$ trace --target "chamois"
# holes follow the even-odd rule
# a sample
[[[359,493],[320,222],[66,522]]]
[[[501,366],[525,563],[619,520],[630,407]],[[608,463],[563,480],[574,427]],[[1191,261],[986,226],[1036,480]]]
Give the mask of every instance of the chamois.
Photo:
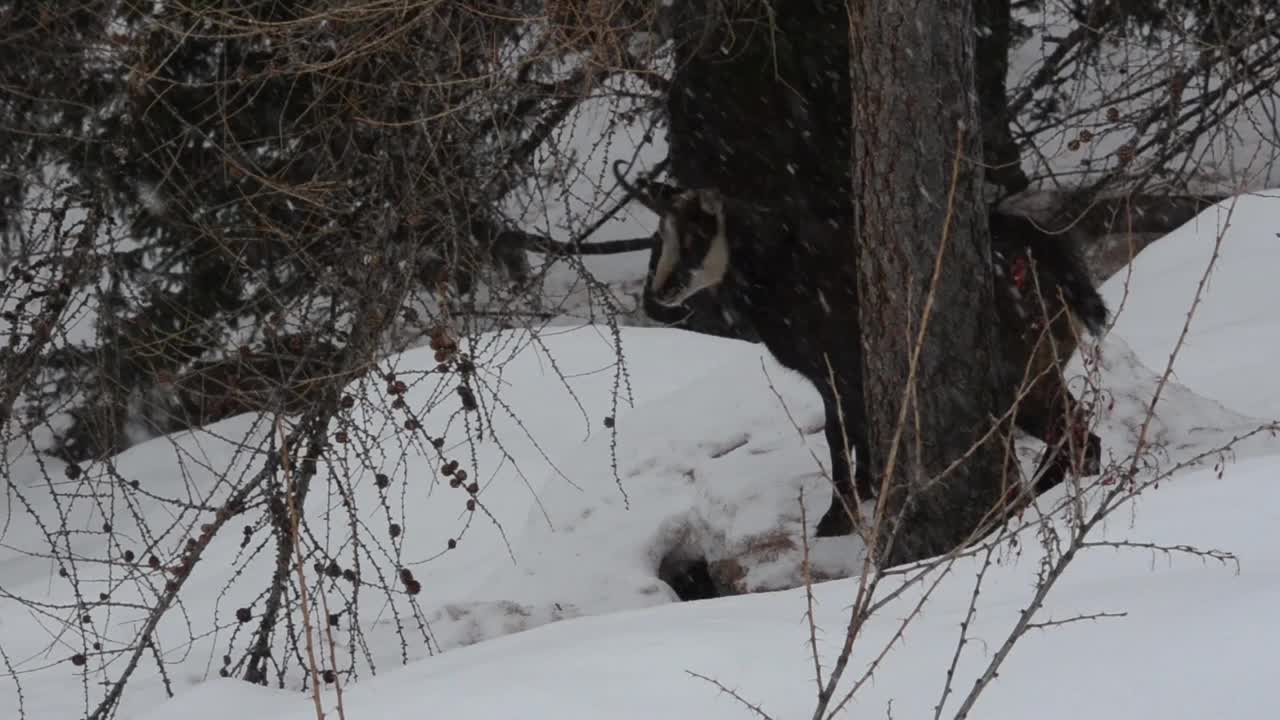
[[[1074,464],[1082,474],[1095,474],[1100,470],[1101,444],[1096,434],[1084,432],[1086,416],[1066,386],[1065,365],[1076,350],[1083,330],[1100,337],[1107,322],[1108,310],[1092,281],[1074,239],[1057,238],[1023,216],[992,211],[989,219],[1002,384],[1025,395],[1016,408],[1016,426],[1047,444],[1046,453],[1036,472],[1035,492],[1039,494],[1061,483]]]
[[[830,226],[768,208],[752,207],[707,188],[682,191],[660,182],[628,183],[616,163],[613,170],[626,191],[659,216],[659,254],[645,290],[657,304],[674,307],[700,291],[709,291],[750,326],[780,364],[806,377],[822,396],[835,491],[831,505],[817,526],[818,537],[849,534],[856,500],[870,499],[875,489],[867,462],[849,463],[849,448],[860,458],[867,457],[856,275],[849,263],[832,263],[828,243],[845,242]],[[1066,388],[1061,365],[1076,349],[1078,324],[1099,335],[1108,314],[1077,253],[1020,216],[991,213],[992,257],[1001,357],[1001,379],[1013,389],[1028,385],[1015,417],[1018,426],[1050,445],[1037,473],[1036,491],[1041,492],[1061,482],[1073,460],[1055,446],[1069,438],[1074,458],[1084,451],[1083,473],[1097,472],[1101,453],[1097,436],[1080,434],[1080,410]],[[792,316],[818,320],[815,325],[793,329]]]

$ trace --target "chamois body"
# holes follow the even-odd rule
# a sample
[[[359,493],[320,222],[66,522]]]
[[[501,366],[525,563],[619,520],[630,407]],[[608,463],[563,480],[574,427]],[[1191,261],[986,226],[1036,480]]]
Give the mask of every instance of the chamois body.
[[[1015,409],[1016,426],[1047,444],[1046,454],[1036,472],[1035,491],[1042,492],[1061,483],[1073,467],[1084,474],[1098,473],[1101,459],[1100,438],[1085,429],[1085,414],[1066,386],[1065,365],[1073,355],[1083,334],[1102,335],[1109,314],[1089,275],[1074,239],[1047,233],[1025,216],[993,212],[989,217],[998,337],[1000,344],[1000,378],[1004,387],[1023,394]]]
[[[849,239],[842,230],[778,210],[747,205],[708,190],[681,191],[654,183],[646,190],[631,188],[631,193],[660,215],[660,256],[650,277],[648,292],[657,304],[674,307],[700,291],[711,291],[738,321],[745,321],[782,366],[800,373],[816,387],[824,403],[826,438],[830,447],[832,480],[835,486],[832,503],[817,526],[818,537],[850,533],[854,501],[870,498],[875,490],[867,462],[850,463],[850,450],[859,458],[869,457],[862,382],[863,373],[856,276],[852,263],[833,262]],[[1066,388],[1061,369],[1077,346],[1079,325],[1097,334],[1105,323],[1106,309],[1076,252],[1023,217],[993,213],[990,220],[1002,381],[1013,391],[1029,383],[1015,415],[1016,425],[1050,445],[1070,437],[1072,453],[1048,452],[1037,473],[1037,491],[1059,483],[1084,447],[1084,469],[1096,468],[1101,453],[1097,437],[1079,433],[1079,409]]]

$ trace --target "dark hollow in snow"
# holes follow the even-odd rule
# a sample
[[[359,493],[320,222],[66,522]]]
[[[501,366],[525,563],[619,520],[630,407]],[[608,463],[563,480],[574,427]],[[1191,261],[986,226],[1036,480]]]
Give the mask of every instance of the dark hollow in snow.
[[[721,595],[712,578],[708,561],[702,556],[690,557],[687,553],[671,552],[663,557],[658,567],[658,578],[669,585],[681,601],[701,600],[715,598]]]

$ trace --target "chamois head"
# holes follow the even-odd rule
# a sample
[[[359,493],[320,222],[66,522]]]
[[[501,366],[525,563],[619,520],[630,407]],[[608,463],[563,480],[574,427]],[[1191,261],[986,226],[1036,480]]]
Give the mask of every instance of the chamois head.
[[[659,216],[660,257],[649,283],[653,300],[663,306],[676,307],[700,290],[715,288],[724,280],[729,268],[729,249],[725,228],[725,205],[718,191],[712,189],[680,190],[665,184],[648,181],[634,185],[623,179],[618,163],[614,163],[614,171],[620,184],[636,199]]]

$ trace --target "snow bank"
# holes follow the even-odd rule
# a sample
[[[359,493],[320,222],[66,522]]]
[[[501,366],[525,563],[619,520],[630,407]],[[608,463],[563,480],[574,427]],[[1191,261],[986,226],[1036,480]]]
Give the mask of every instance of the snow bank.
[[[1280,518],[1280,487],[1274,481],[1276,462],[1272,459],[1236,465],[1222,481],[1208,471],[1187,476],[1143,499],[1135,527],[1116,522],[1108,537],[1226,547],[1240,554],[1242,571],[1186,557],[1170,560],[1144,552],[1099,550],[1084,556],[1051,597],[1043,618],[1059,620],[1082,614],[1125,613],[1114,617],[1033,632],[1015,648],[1012,659],[977,706],[977,716],[994,720],[1159,717],[1169,720],[1227,717],[1237,720],[1274,717],[1274,700],[1270,697],[1280,625],[1268,620],[1280,600],[1280,550],[1274,530]],[[465,648],[369,679],[345,691],[347,717],[416,717],[424,713],[479,720],[521,717],[648,719],[657,717],[742,718],[752,713],[691,672],[718,680],[775,717],[808,717],[814,704],[813,666],[807,652],[802,589],[634,611],[569,621]],[[969,596],[976,561],[961,562],[852,706],[848,716],[884,715],[892,702],[893,717],[928,717],[937,702]],[[1014,622],[1033,585],[1038,563],[1035,551],[995,566],[954,681],[961,698]],[[307,720],[315,715],[307,695],[251,689],[215,680],[136,719],[241,717],[247,720]],[[824,669],[830,667],[842,637],[843,611],[856,589],[849,579],[816,587]],[[909,594],[889,605],[872,622],[850,666],[858,674],[892,635],[916,598]],[[324,705],[331,714],[336,702],[329,692]],[[1241,512],[1241,496],[1256,510]],[[946,708],[954,712],[959,700],[954,695]]]
[[[781,717],[805,711],[812,689],[801,594],[791,591],[677,606],[657,570],[665,557],[703,558],[726,586],[746,592],[798,586],[801,494],[811,528],[830,500],[821,472],[827,461],[817,394],[753,345],[662,330],[625,329],[621,336],[630,378],[615,377],[613,341],[602,327],[546,332],[539,344],[516,332],[481,337],[485,359],[507,361],[480,379],[502,390],[493,433],[475,447],[474,474],[486,515],[464,511],[465,495],[444,483],[434,451],[409,441],[397,421],[356,412],[326,483],[347,482],[371,533],[399,521],[405,530],[379,562],[414,567],[431,639],[403,649],[412,662],[441,649],[450,651],[399,670],[402,650],[390,609],[379,594],[362,615],[365,643],[380,675],[363,677],[347,694],[348,716],[378,717],[428,709],[468,718],[531,715],[636,717],[743,714],[744,710],[683,670],[714,675]],[[1101,552],[1085,556],[1048,609],[1049,618],[1083,612],[1128,611],[1129,616],[1036,634],[1021,646],[983,710],[982,717],[1064,716],[1256,716],[1266,699],[1257,690],[1277,639],[1274,624],[1255,624],[1278,600],[1275,472],[1280,443],[1260,436],[1241,446],[1222,481],[1209,469],[1166,484],[1106,530],[1114,538],[1217,545],[1241,554],[1242,575],[1182,558],[1171,566],[1146,554]],[[195,498],[259,462],[244,451],[268,430],[252,415],[137,446],[85,476],[106,497],[137,500],[134,512],[50,492],[67,486],[58,462],[17,453],[21,481],[0,502],[0,647],[21,675],[23,693],[0,691],[0,716],[75,717],[102,692],[95,683],[118,672],[114,650],[130,639],[140,615],[121,607],[94,615],[92,627],[107,651],[90,659],[88,678],[67,661],[81,640],[61,625],[71,612],[51,606],[33,615],[15,597],[74,605],[69,585],[42,554],[48,546],[24,509],[28,502],[45,518],[66,512],[71,527],[94,531],[108,512],[122,541],[145,547],[142,523],[167,532],[156,547],[172,554],[192,528],[172,526],[173,509],[148,497]],[[1259,425],[1276,351],[1273,319],[1252,311],[1277,292],[1260,268],[1269,213],[1246,197],[1238,208],[1192,343],[1147,432],[1163,446],[1160,468],[1196,457]],[[272,570],[269,551],[235,571],[240,536],[234,531],[214,541],[181,595],[182,610],[158,632],[178,699],[150,711],[165,695],[153,662],[143,662],[126,696],[121,718],[237,713],[246,718],[307,716],[308,699],[208,680],[235,629],[234,608],[254,605]],[[1113,398],[1099,425],[1106,451],[1123,455],[1131,448],[1205,257],[1203,241],[1190,234],[1203,218],[1140,256],[1116,330],[1101,346],[1101,383]],[[898,717],[918,717],[930,707],[969,591],[963,565],[946,584],[858,706],[880,714],[891,697]],[[1024,602],[1036,569],[1035,548],[996,570],[984,592],[977,632],[958,684],[962,687]],[[87,533],[65,539],[85,560],[75,567],[82,588],[109,588],[116,603],[148,600],[147,573],[124,583],[118,566],[98,565],[102,541]],[[826,655],[838,641],[852,585],[841,580],[818,587]],[[844,577],[861,557],[855,540],[830,539],[812,545],[820,577]],[[450,438],[443,452],[472,467],[471,449],[457,445],[460,422],[449,404],[422,417],[426,430]],[[387,360],[406,380],[435,362],[420,349]],[[896,604],[872,625],[870,649],[886,637],[906,607]],[[414,381],[406,397],[413,408],[426,407],[441,389]],[[340,521],[322,542],[337,557],[349,538]],[[333,509],[327,489],[308,500],[312,517]],[[630,383],[636,406],[613,408],[613,391]],[[385,406],[385,389],[377,382],[351,390]],[[609,416],[616,415],[618,484],[611,466]],[[389,475],[386,511],[373,484],[375,473]],[[135,480],[148,496],[122,492],[121,484]],[[1104,289],[1117,307],[1118,278]],[[451,537],[459,547],[440,554]]]
[[[1131,274],[1122,270],[1105,284],[1103,293],[1111,308],[1120,310],[1114,332],[1132,346],[1143,363],[1160,372],[1166,367],[1196,296],[1196,290],[1216,250],[1218,255],[1175,365],[1176,380],[1241,412],[1264,418],[1280,419],[1280,381],[1276,369],[1280,346],[1280,282],[1275,281],[1280,268],[1280,189],[1234,197],[1207,209],[1184,226],[1150,246],[1133,262]]]

